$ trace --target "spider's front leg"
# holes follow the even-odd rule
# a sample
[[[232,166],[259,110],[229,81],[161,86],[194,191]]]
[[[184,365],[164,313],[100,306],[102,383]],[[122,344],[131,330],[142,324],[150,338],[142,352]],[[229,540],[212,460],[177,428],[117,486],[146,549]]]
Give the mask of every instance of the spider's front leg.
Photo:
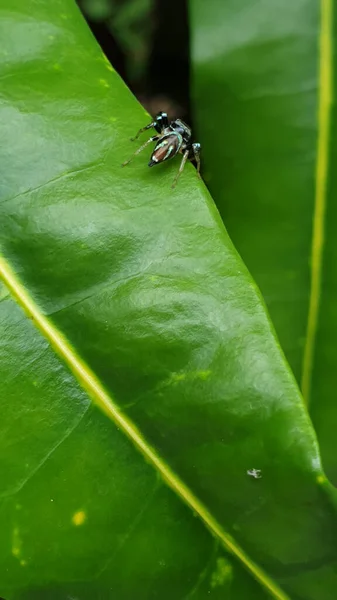
[[[132,154],[130,158],[122,164],[122,168],[123,167],[130,163],[135,156],[137,155],[148,146],[151,142],[158,141],[160,136],[156,135],[150,138]]]
[[[136,135],[132,139],[131,137],[131,141],[135,141],[142,133],[152,128],[153,128],[159,133],[161,133],[163,129],[165,129],[169,124],[168,118],[166,113],[161,111],[156,115],[156,116],[154,121],[153,121],[139,130]]]
[[[130,138],[132,140],[130,141],[134,141],[137,140],[140,135],[144,132],[156,126],[156,121],[155,121],[141,128],[134,137]]]

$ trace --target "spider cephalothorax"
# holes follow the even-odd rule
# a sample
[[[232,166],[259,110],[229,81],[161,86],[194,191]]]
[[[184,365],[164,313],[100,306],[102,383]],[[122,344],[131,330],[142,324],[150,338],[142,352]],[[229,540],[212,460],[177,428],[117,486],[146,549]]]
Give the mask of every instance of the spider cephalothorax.
[[[192,140],[191,128],[179,119],[169,122],[166,112],[159,112],[154,121],[139,130],[136,136],[131,140],[136,140],[141,133],[153,127],[158,133],[158,135],[153,136],[140,147],[136,151],[129,160],[125,161],[122,166],[124,166],[130,162],[134,156],[141,152],[150,142],[157,142],[150,159],[149,166],[154,166],[172,158],[180,152],[183,156],[180,167],[172,186],[175,186],[187,160],[195,160],[197,164],[197,172],[200,177],[200,151],[201,147],[199,143],[193,143]]]

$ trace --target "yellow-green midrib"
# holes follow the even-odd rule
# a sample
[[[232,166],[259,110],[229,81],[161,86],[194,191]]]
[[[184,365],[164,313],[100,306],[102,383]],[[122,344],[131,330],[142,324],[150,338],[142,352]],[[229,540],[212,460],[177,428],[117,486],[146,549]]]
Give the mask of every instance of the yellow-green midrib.
[[[306,338],[303,356],[302,376],[301,387],[303,396],[307,404],[310,400],[313,366],[319,316],[322,279],[325,222],[329,165],[329,147],[331,124],[331,111],[333,96],[333,0],[320,0],[319,58],[319,68],[318,79],[319,83],[318,118],[317,156],[316,165],[316,182],[312,236],[311,259],[311,283]]]

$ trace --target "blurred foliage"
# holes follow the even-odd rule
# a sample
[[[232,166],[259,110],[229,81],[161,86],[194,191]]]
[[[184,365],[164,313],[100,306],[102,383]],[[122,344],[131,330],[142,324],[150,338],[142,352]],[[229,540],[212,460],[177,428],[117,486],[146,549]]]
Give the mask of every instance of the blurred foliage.
[[[119,45],[125,56],[127,76],[132,81],[139,81],[144,75],[150,50],[154,19],[152,18],[153,10],[153,0],[81,0],[79,3],[85,17],[89,20],[95,22],[104,22],[113,37]]]
[[[96,21],[104,21],[110,18],[112,11],[112,3],[108,0],[82,0],[81,7],[83,11],[91,20]]]

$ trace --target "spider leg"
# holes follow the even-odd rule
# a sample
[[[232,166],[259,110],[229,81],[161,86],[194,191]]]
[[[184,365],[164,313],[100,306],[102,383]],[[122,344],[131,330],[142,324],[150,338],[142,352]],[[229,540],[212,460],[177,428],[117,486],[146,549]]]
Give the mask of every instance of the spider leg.
[[[186,162],[188,158],[189,153],[189,149],[186,149],[183,155],[183,156],[179,170],[177,174],[171,187],[173,188],[175,187],[180,176],[185,166]]]
[[[159,133],[161,133],[163,129],[167,128],[169,126],[169,122],[167,114],[164,112],[160,111],[156,116],[154,121],[145,126],[140,129],[139,130],[135,136],[131,138],[131,142],[137,140],[140,135],[144,132],[152,128],[153,128]]]
[[[131,138],[131,141],[133,141],[137,140],[140,135],[144,132],[151,128],[155,127],[156,123],[156,121],[154,121],[140,129],[139,130],[135,136]]]
[[[156,141],[160,138],[157,135],[150,138],[141,146],[132,154],[130,158],[123,163],[122,166],[123,167],[130,163],[135,156],[137,155],[148,146],[151,142]]]

